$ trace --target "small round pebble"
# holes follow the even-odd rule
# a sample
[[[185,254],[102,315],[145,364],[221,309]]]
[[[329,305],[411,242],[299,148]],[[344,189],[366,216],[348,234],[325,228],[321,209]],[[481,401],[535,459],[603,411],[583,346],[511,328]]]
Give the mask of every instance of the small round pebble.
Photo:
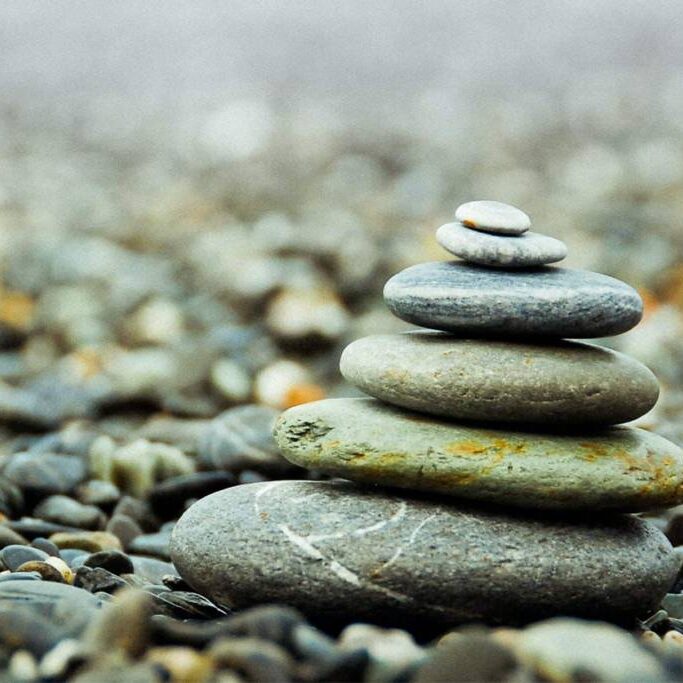
[[[466,202],[455,210],[455,218],[466,227],[497,234],[510,235],[520,235],[528,231],[531,225],[531,221],[528,215],[519,209],[511,205],[496,201],[484,200]]]
[[[528,232],[519,236],[510,236],[494,235],[469,229],[458,223],[450,223],[442,226],[437,230],[436,237],[439,244],[449,252],[469,262],[492,267],[511,268],[521,268],[545,265],[562,261],[567,255],[567,248],[563,241],[534,232]]]

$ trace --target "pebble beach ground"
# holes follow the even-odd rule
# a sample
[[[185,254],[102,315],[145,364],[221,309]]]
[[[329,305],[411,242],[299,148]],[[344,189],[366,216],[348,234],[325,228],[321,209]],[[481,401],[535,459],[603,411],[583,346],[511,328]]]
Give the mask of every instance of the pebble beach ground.
[[[86,111],[76,123],[5,110],[0,124],[0,375],[0,663],[3,680],[258,681],[682,680],[683,673],[683,581],[675,584],[661,605],[638,604],[639,592],[626,587],[620,599],[636,617],[617,625],[564,618],[493,626],[477,621],[453,628],[428,619],[376,620],[358,606],[364,620],[305,617],[289,605],[262,604],[239,609],[195,591],[171,564],[169,542],[175,522],[196,499],[242,483],[265,487],[273,480],[322,480],[326,476],[287,463],[271,438],[280,411],[317,400],[360,395],[337,373],[341,351],[351,340],[408,329],[382,305],[384,281],[409,266],[446,257],[432,236],[435,226],[453,220],[453,205],[473,197],[501,197],[528,210],[535,230],[569,245],[568,264],[621,278],[637,289],[645,304],[644,320],[633,330],[603,343],[643,362],[658,376],[662,398],[636,425],[683,445],[683,167],[680,163],[680,118],[673,83],[644,98],[622,98],[608,82],[559,103],[531,92],[513,112],[487,102],[464,112],[450,107],[435,91],[402,115],[373,120],[304,102],[294,111],[256,98],[170,122],[161,116],[127,117],[125,105]],[[676,508],[645,515],[677,547],[683,546],[683,510]],[[651,574],[661,571],[653,541]],[[600,567],[605,557],[586,557],[585,565]],[[265,550],[262,562],[278,562]]]

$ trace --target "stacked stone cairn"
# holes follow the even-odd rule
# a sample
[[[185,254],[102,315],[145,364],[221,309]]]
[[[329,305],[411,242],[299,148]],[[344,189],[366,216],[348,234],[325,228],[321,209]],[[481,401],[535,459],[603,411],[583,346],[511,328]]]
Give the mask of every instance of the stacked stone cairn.
[[[677,577],[680,562],[663,533],[634,513],[683,503],[683,451],[656,434],[620,424],[640,417],[653,407],[660,391],[654,375],[636,360],[599,346],[567,339],[615,336],[637,325],[643,313],[638,292],[622,282],[600,274],[549,266],[566,256],[563,242],[529,231],[531,221],[524,212],[499,202],[477,201],[459,206],[454,221],[436,231],[440,245],[463,260],[417,264],[390,278],[383,293],[387,305],[399,318],[429,329],[367,337],[352,343],[343,353],[340,370],[346,379],[373,398],[326,399],[292,408],[281,416],[274,434],[284,456],[297,465],[348,481],[278,481],[240,486],[207,497],[191,508],[175,528],[173,561],[191,585],[223,603],[240,606],[276,601],[296,606],[313,617],[351,618],[398,624],[518,623],[563,614],[629,623],[654,611]]]

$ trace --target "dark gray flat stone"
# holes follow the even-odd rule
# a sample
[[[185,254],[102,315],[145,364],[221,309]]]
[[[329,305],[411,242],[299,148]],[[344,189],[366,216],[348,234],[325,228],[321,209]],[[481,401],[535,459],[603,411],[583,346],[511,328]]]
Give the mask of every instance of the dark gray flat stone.
[[[364,392],[389,403],[434,415],[474,421],[576,425],[609,425],[631,421],[653,409],[659,394],[658,382],[652,372],[639,362],[625,355],[597,346],[578,342],[556,341],[546,344],[514,341],[465,339],[440,332],[425,331],[399,334],[375,335],[355,341],[344,350],[340,362],[340,369],[345,378]]]
[[[461,262],[431,262],[409,267],[391,278],[384,287],[384,299],[391,310],[400,318],[421,326],[465,334],[486,335],[522,335],[553,337],[586,338],[616,335],[633,328],[642,318],[642,302],[637,292],[625,283],[602,274],[547,266],[535,269],[507,272]]]
[[[567,255],[567,246],[560,240],[533,232],[527,232],[519,236],[511,236],[493,235],[468,228],[459,223],[449,223],[440,227],[436,234],[437,240],[444,249],[468,262],[494,267],[518,268],[545,265],[562,261]]]
[[[180,573],[196,590],[225,605],[240,607],[272,602],[288,604],[314,616],[397,622],[426,619],[445,624],[473,621],[516,623],[563,614],[625,622],[653,611],[676,577],[679,562],[664,534],[641,519],[628,516],[608,516],[585,521],[514,514],[406,496],[400,497],[342,482],[281,481],[239,486],[213,494],[192,505],[175,528],[171,554]]]
[[[61,626],[64,637],[79,634],[104,603],[85,590],[69,585],[44,581],[17,580],[0,582],[0,610],[21,606],[39,615],[50,622]]]

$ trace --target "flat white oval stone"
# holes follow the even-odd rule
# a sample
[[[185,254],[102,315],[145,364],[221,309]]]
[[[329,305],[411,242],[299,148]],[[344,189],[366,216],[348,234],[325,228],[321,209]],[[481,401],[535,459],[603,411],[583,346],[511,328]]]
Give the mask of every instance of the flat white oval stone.
[[[490,234],[470,229],[459,223],[448,223],[438,229],[436,235],[438,243],[449,252],[469,262],[492,267],[511,268],[521,268],[545,265],[563,260],[567,255],[567,246],[560,240],[530,231],[520,236],[509,236]]]
[[[465,226],[473,229],[505,235],[520,235],[530,229],[531,221],[528,215],[514,206],[500,202],[487,200],[466,202],[456,209],[455,218]]]

